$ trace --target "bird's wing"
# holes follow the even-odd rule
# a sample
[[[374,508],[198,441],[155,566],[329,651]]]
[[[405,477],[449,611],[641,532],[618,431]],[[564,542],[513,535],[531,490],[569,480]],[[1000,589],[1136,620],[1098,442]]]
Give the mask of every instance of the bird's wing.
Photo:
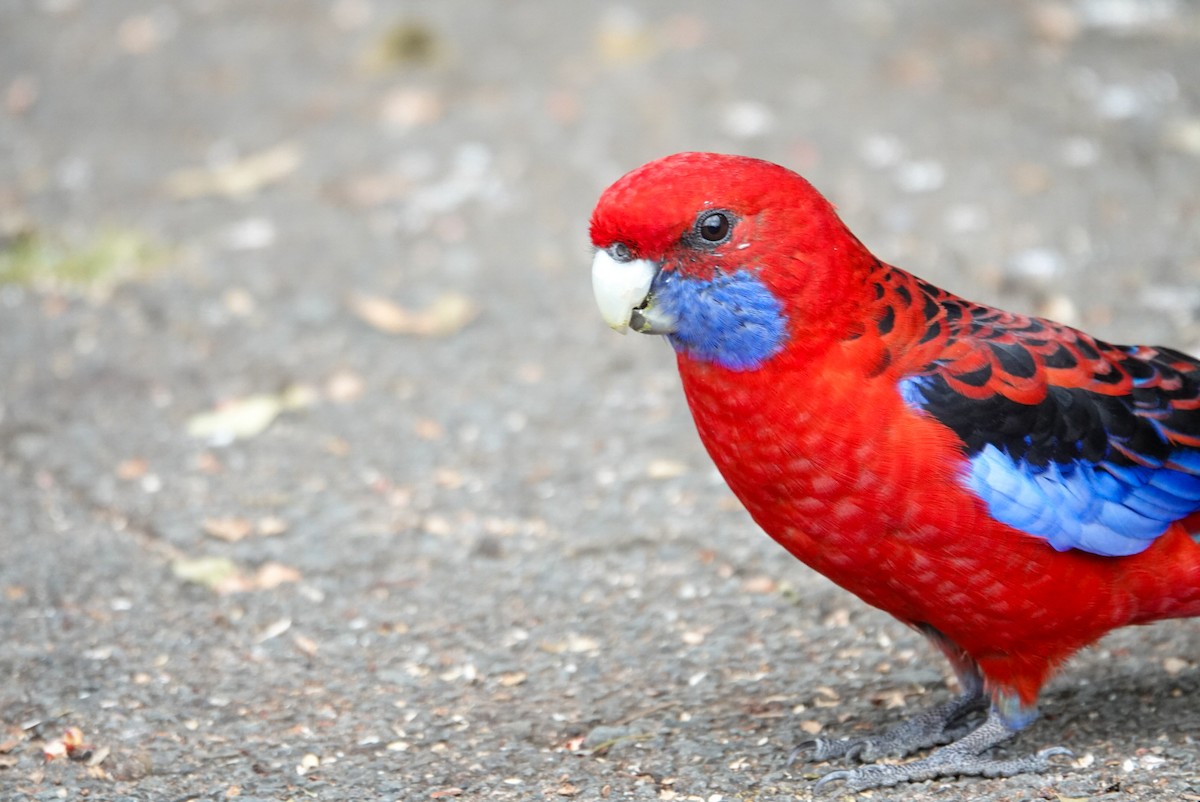
[[[994,518],[1026,533],[1046,539],[1057,550],[1077,549],[1109,557],[1141,553],[1174,522],[1200,509],[1200,361],[1169,348],[1109,345],[1072,328],[1045,320],[1012,314],[970,303],[944,293],[937,300],[939,321],[947,333],[936,359],[900,380],[900,391],[907,405],[933,417],[959,435],[968,464],[962,482],[985,502]]]

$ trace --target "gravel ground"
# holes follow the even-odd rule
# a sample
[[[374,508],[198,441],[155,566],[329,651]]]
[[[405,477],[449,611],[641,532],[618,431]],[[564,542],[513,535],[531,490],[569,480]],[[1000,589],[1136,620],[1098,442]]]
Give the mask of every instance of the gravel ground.
[[[670,151],[708,149],[760,155],[804,171],[877,254],[969,297],[1058,317],[1113,339],[1200,347],[1200,6],[1182,0],[966,1],[691,3],[677,9],[545,2],[331,2],[0,0],[0,492],[6,503],[0,550],[0,799],[242,799],[807,799],[823,766],[784,768],[789,749],[815,732],[850,733],[887,724],[945,695],[943,667],[918,637],[793,561],[751,525],[713,471],[694,436],[665,345],[605,330],[591,303],[586,218],[599,191],[627,169]],[[1176,622],[1117,633],[1080,657],[1045,692],[1043,717],[1011,749],[1067,744],[1081,757],[1051,776],[924,783],[860,797],[903,800],[1200,800],[1198,622]]]

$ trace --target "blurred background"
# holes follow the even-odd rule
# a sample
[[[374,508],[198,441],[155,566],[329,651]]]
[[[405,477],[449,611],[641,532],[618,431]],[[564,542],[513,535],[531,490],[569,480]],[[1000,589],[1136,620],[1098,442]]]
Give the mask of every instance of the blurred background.
[[[694,437],[666,344],[608,332],[591,306],[587,219],[598,192],[630,168],[672,151],[715,150],[765,157],[806,174],[876,255],[970,298],[1053,317],[1118,342],[1157,342],[1200,352],[1200,6],[1183,0],[950,0],[651,4],[512,2],[0,0],[0,499],[0,797],[39,799],[531,798],[788,799],[808,796],[807,767],[784,768],[787,751],[813,733],[879,726],[939,697],[944,669],[917,637],[808,572],[757,531],[722,485]],[[1069,797],[1184,798],[1196,791],[1195,706],[1200,630],[1182,623],[1118,634],[1080,659],[1046,694],[1046,718],[1017,748],[1069,741],[1082,757],[1064,776],[914,786],[892,799]]]

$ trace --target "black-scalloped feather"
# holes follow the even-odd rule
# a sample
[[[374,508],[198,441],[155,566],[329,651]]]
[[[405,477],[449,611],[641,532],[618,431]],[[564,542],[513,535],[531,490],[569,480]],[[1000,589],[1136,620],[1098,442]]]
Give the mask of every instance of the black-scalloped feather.
[[[890,356],[883,362],[897,362],[908,368],[897,388],[906,402],[951,429],[961,441],[965,459],[963,484],[983,501],[997,520],[1049,542],[1056,550],[1077,549],[1113,558],[1141,552],[1176,521],[1196,517],[1200,508],[1200,360],[1167,348],[1110,345],[1061,324],[972,304],[914,278],[908,280],[926,296],[920,304],[894,291],[907,275],[893,271],[878,302],[896,304],[897,315],[876,314],[876,320],[888,319],[892,335],[879,334]],[[936,326],[936,336],[924,336]]]
[[[1112,345],[1053,321],[1010,313],[966,301],[923,281],[913,280],[925,303],[899,303],[911,310],[921,309],[926,329],[936,327],[941,334],[933,360],[904,381],[906,397],[958,434],[968,456],[991,444],[1035,466],[1079,460],[1157,467],[1178,458],[1181,452],[1197,449],[1195,461],[1179,468],[1200,473],[1200,360],[1166,347]],[[894,290],[885,294],[884,303],[897,301]]]

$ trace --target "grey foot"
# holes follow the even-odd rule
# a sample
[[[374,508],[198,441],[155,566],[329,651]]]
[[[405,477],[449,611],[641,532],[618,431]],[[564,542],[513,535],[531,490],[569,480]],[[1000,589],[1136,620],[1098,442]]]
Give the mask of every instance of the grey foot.
[[[789,756],[788,766],[806,751],[813,760],[820,761],[841,758],[869,761],[888,756],[903,757],[928,747],[951,743],[968,734],[978,726],[977,714],[981,714],[986,710],[988,701],[982,690],[969,692],[908,719],[880,735],[854,739],[816,739],[799,744]]]
[[[984,757],[982,753],[1016,734],[992,711],[984,723],[968,735],[931,753],[927,757],[901,764],[875,764],[854,769],[829,772],[818,781],[813,790],[825,789],[833,783],[842,782],[846,790],[857,791],[937,778],[963,776],[1006,777],[1020,774],[1045,772],[1052,767],[1051,758],[1058,756],[1072,756],[1071,751],[1059,746],[1045,749],[1032,756],[1002,760]]]

